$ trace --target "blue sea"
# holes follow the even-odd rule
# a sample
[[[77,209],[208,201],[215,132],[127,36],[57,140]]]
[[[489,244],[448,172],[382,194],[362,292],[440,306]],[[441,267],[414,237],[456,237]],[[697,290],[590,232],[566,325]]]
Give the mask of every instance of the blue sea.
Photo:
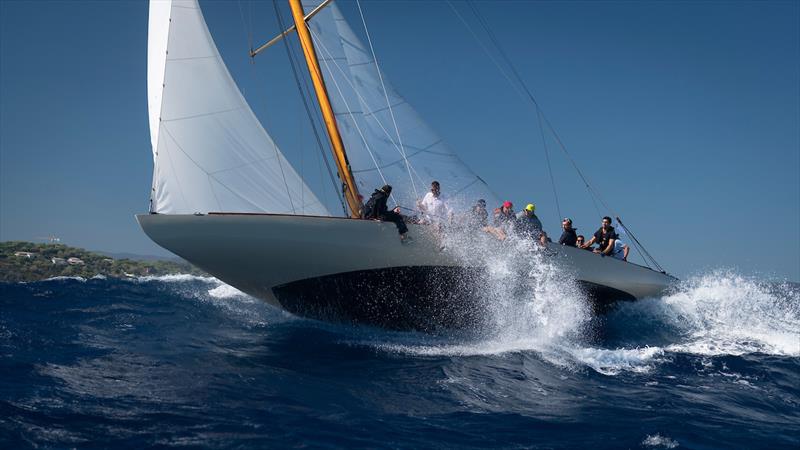
[[[148,447],[263,448],[307,447],[384,448],[592,448],[633,449],[800,448],[800,288],[795,284],[768,283],[722,271],[691,277],[666,296],[621,304],[605,315],[587,314],[580,298],[547,297],[541,285],[511,301],[499,298],[495,328],[431,335],[325,323],[297,318],[256,300],[214,279],[184,275],[131,279],[54,279],[34,283],[0,284],[0,448],[144,448]]]

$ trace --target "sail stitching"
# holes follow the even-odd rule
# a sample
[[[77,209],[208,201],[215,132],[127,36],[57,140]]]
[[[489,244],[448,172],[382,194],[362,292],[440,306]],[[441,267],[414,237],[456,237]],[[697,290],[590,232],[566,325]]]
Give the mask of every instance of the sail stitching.
[[[182,199],[188,208],[189,204],[187,200],[183,189],[181,185],[180,180],[175,171],[175,165],[173,160],[171,156],[171,152],[167,146],[164,149],[170,162],[170,168],[173,174],[173,177],[177,185]],[[181,152],[182,150],[177,142],[167,128],[166,125],[161,125],[160,129],[167,132],[167,134],[170,138],[175,144]]]
[[[408,146],[416,150],[408,156],[409,159],[421,153],[425,153],[438,155],[445,156],[453,156],[453,153],[435,152],[428,149],[432,148],[442,142],[442,138],[424,148],[419,148]],[[389,167],[403,161],[403,159],[396,159],[390,163],[384,164],[382,167],[384,168]],[[353,172],[358,172],[358,173],[371,171],[375,169],[361,169]]]
[[[162,122],[166,123],[167,122],[172,122],[209,116],[231,112],[239,110],[243,110],[246,109],[243,106],[224,110],[214,111],[206,113],[202,113],[193,115],[174,118],[168,119],[162,119]]]
[[[212,59],[217,58],[220,56],[218,55],[211,55],[207,56],[202,56],[184,57],[172,58],[168,58],[165,60],[169,62],[182,61],[193,60],[208,59]]]
[[[250,161],[244,162],[238,165],[228,168],[220,169],[215,171],[207,172],[210,175],[214,175],[246,167],[257,163],[266,161],[278,158],[279,157],[275,155],[272,155]]]
[[[208,172],[187,153],[178,142],[166,126],[162,127],[167,133],[180,151],[200,170],[206,174],[209,179],[209,185],[213,191],[213,185],[210,180],[211,178],[232,193],[238,198],[250,204],[258,209],[263,210],[260,206],[247,199],[236,192],[216,177],[215,175]],[[183,195],[183,190],[180,185],[179,178],[175,176],[176,181],[181,189],[182,197]],[[168,155],[172,164],[172,159],[168,151]],[[187,203],[184,195],[184,202]]]
[[[391,114],[392,108],[394,108],[400,106],[407,103],[405,100],[402,100],[393,105],[387,105],[386,107],[382,107],[371,111],[364,114],[366,116],[371,116],[376,114],[380,112],[386,111],[388,109]]]

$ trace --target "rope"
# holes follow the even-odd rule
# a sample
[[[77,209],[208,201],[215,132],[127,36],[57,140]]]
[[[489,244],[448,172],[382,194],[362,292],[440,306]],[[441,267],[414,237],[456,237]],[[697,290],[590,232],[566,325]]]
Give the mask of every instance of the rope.
[[[407,172],[408,172],[415,198],[419,198],[415,183],[411,171],[410,164],[406,156],[401,136],[399,130],[388,95],[371,39],[371,37],[362,10],[360,0],[356,0],[362,22],[375,66],[381,85],[390,115],[394,126],[398,141],[400,152],[406,165]]]
[[[324,148],[312,113],[305,95],[303,95],[303,90],[295,61],[288,43],[288,40],[282,39],[284,43],[287,54],[298,91],[300,92],[304,107],[313,130],[316,141],[322,157],[324,161],[336,195],[341,204],[344,216],[347,216],[347,210],[343,198],[340,193],[328,160],[325,155]],[[278,22],[281,29],[284,29],[284,23],[276,0],[272,0]]]

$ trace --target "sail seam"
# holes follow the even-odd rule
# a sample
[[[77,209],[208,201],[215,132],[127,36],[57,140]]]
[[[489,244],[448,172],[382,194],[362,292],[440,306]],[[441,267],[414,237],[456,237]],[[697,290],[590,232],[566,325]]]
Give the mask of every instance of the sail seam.
[[[389,105],[385,107],[379,108],[370,112],[363,114],[366,116],[371,116],[384,111],[389,110],[391,114],[391,109],[407,103],[405,100],[401,100],[401,101],[393,105]]]
[[[214,171],[206,173],[212,175],[220,174],[221,173],[246,167],[260,162],[267,161],[278,157],[274,155],[272,156],[268,156],[254,160],[242,163],[238,165],[232,167],[221,169]]]
[[[168,119],[162,119],[162,122],[166,123],[169,122],[173,122],[186,120],[196,118],[211,116],[239,110],[244,110],[244,107],[231,108],[231,109],[215,111],[206,113],[202,113],[193,115],[174,118]]]
[[[212,55],[208,56],[200,56],[188,57],[170,58],[166,58],[167,63],[168,62],[183,61],[189,60],[206,59],[212,59],[219,58],[219,55]]]
[[[251,205],[256,209],[263,211],[264,209],[259,205],[241,195],[236,192],[231,188],[214,176],[215,175],[208,174],[210,178],[217,182],[218,184],[226,189],[239,199]]]
[[[210,189],[218,206],[218,209],[221,210],[223,209],[216,192],[215,191],[214,186],[212,182],[212,176],[210,173],[206,173]]]
[[[409,159],[421,153],[426,153],[439,155],[444,156],[454,156],[452,153],[436,152],[427,149],[434,147],[443,141],[440,139],[425,148],[417,148],[413,147],[416,151],[407,156]],[[403,159],[398,159],[386,164],[380,167],[384,168],[389,167],[403,161]],[[360,173],[372,171],[375,169],[361,169],[359,170],[354,170],[353,173]]]
[[[175,165],[173,160],[171,156],[171,152],[169,148],[165,148],[167,156],[170,162],[170,168],[173,174],[173,177],[178,187],[180,193],[185,205],[186,205],[188,208],[189,204],[187,200],[183,189],[181,185],[180,180],[175,171]],[[170,138],[175,144],[179,150],[183,151],[180,146],[168,130],[166,126],[162,124],[161,130],[165,131]]]

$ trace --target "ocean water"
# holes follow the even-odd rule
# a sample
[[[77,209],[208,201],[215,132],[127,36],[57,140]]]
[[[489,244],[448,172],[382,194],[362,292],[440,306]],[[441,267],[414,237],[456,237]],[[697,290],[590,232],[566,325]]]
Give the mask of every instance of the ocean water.
[[[0,284],[0,448],[52,447],[113,448],[173,447],[524,448],[800,448],[800,285],[770,284],[723,271],[694,276],[663,297],[622,304],[603,316],[590,315],[583,299],[554,271],[543,270],[522,286],[508,286],[509,266],[501,261],[491,267],[499,282],[490,288],[495,318],[486,329],[431,335],[325,323],[293,317],[214,279],[183,275],[125,280],[103,279],[57,279],[25,284]]]

